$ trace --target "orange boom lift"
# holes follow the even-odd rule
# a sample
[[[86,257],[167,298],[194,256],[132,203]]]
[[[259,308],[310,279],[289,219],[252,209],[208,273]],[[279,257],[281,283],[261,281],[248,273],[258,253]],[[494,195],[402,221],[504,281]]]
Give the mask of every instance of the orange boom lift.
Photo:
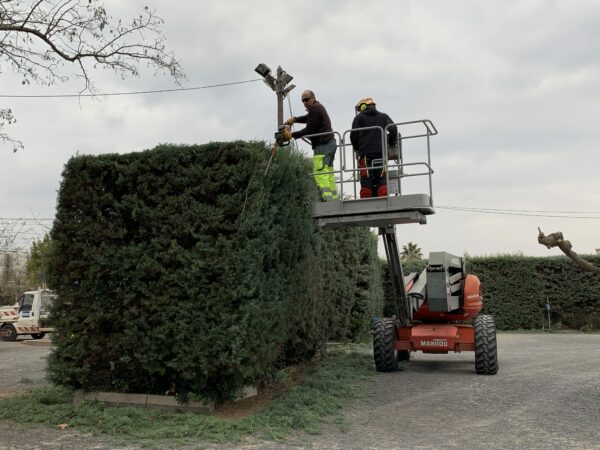
[[[312,214],[321,226],[334,228],[356,226],[377,227],[383,240],[395,298],[395,313],[392,317],[374,318],[372,323],[374,362],[377,371],[391,371],[396,369],[399,361],[409,361],[411,352],[438,353],[475,351],[475,373],[490,375],[498,373],[498,365],[495,322],[491,315],[480,314],[483,304],[481,284],[477,276],[466,272],[464,259],[445,252],[430,252],[427,266],[422,272],[404,275],[396,235],[396,225],[413,223],[426,224],[427,216],[435,213],[433,204],[430,138],[438,133],[430,119],[392,124],[399,130],[397,147],[388,148],[387,142],[388,128],[370,127],[382,135],[382,160],[373,162],[375,168],[381,168],[385,173],[388,192],[387,197],[361,198],[356,194],[360,168],[349,141],[350,133],[361,129],[348,130],[342,133],[334,132],[338,146],[338,155],[335,171],[339,200],[327,202],[313,202]],[[418,178],[427,182],[420,184],[428,187],[428,193],[407,194],[407,182]],[[426,149],[426,159],[413,161],[412,155],[419,149],[418,142]]]

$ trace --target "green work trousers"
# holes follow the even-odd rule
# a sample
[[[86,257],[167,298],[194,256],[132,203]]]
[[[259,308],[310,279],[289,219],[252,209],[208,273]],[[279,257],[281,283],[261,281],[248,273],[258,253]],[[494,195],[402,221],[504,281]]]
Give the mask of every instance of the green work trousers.
[[[324,144],[317,145],[314,149],[313,164],[315,181],[318,189],[321,201],[330,201],[338,198],[336,190],[335,180],[333,172],[333,164],[337,147],[335,139],[331,139],[330,141]]]

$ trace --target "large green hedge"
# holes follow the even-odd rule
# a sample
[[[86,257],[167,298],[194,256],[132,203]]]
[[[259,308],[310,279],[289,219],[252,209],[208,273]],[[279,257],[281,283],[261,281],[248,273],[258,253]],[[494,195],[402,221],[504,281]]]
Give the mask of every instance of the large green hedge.
[[[533,329],[542,327],[544,304],[549,303],[555,312],[555,316],[565,327],[580,329],[600,329],[600,276],[584,271],[566,257],[491,256],[487,257],[470,258],[467,262],[469,272],[477,274],[481,280],[484,292],[484,311],[493,314],[500,329]],[[600,267],[600,257],[583,255],[585,259]]]
[[[546,317],[544,310],[546,303],[550,303],[552,310],[552,319],[569,328],[591,330],[600,330],[600,276],[582,270],[566,257],[535,257],[501,255],[484,257],[468,257],[466,262],[467,272],[478,276],[482,284],[484,299],[484,312],[493,314],[498,328],[506,330],[542,328],[542,324]],[[393,300],[386,261],[382,261],[384,277],[383,281],[385,302],[384,315],[394,315]],[[427,264],[426,259],[404,264],[404,272],[421,271]],[[600,256],[584,256],[585,259],[600,267]]]
[[[269,152],[264,144],[240,142],[188,146],[161,145],[152,150],[122,155],[76,156],[66,164],[59,193],[56,219],[51,233],[53,249],[49,262],[49,282],[60,294],[53,313],[57,329],[49,365],[50,378],[57,383],[90,389],[156,393],[174,391],[184,398],[188,395],[221,398],[232,396],[240,386],[269,378],[280,365],[312,356],[327,338],[352,339],[365,335],[372,312],[381,307],[382,292],[375,238],[366,228],[333,232],[317,228],[308,210],[314,188],[307,159],[294,151],[280,151],[268,176],[262,176]]]

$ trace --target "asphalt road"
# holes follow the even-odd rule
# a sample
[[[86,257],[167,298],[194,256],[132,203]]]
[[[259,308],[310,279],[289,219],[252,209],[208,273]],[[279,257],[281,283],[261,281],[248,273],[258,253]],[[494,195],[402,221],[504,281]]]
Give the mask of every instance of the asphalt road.
[[[250,443],[234,446],[207,446],[212,449],[239,448],[274,449],[287,448],[344,449],[583,449],[600,449],[600,334],[510,334],[498,335],[500,368],[496,376],[482,376],[474,374],[473,353],[442,355],[426,355],[419,353],[400,371],[375,376],[365,387],[365,399],[351,404],[345,411],[349,429],[343,433],[334,425],[328,426],[323,434],[317,436],[299,435],[285,443]],[[23,441],[24,433],[20,426],[0,422],[0,448],[92,448],[111,448],[109,441],[71,431],[66,434],[57,430],[27,429],[31,440]],[[10,350],[0,341],[0,354],[3,358],[12,351],[22,352],[31,348],[22,344],[8,343]],[[33,351],[29,363],[43,368],[44,360]],[[0,386],[0,395],[12,387]],[[3,375],[5,366],[0,366]]]
[[[9,394],[26,390],[33,386],[38,386],[44,383],[46,363],[50,348],[50,341],[48,335],[40,340],[33,340],[28,337],[19,337],[17,341],[13,342],[8,342],[0,341],[0,398]]]
[[[500,369],[496,376],[483,376],[474,374],[473,353],[442,355],[426,355],[419,353],[406,366],[405,371],[378,375],[368,389],[368,401],[349,410],[347,417],[351,425],[349,432],[326,436],[328,440],[321,448],[358,449],[402,448],[537,449],[585,449],[600,448],[600,335],[565,334],[500,334],[498,338]]]

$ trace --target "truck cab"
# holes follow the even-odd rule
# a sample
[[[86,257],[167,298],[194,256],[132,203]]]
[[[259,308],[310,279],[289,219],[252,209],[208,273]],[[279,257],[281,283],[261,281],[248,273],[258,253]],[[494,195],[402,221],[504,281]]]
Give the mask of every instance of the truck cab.
[[[45,289],[39,289],[36,291],[31,291],[25,292],[13,306],[4,306],[0,307],[0,335],[4,341],[15,341],[19,335],[30,335],[34,339],[40,339],[44,337],[46,333],[54,331],[49,322],[49,309],[52,303],[57,296],[52,291]]]

